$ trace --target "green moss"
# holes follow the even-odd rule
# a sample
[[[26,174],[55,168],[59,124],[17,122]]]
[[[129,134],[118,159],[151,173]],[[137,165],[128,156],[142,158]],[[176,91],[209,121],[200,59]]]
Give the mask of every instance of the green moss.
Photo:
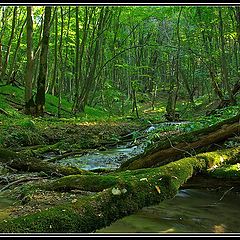
[[[91,175],[71,175],[73,176],[69,176],[63,177],[50,183],[48,183],[44,186],[42,186],[43,188],[51,190],[65,190],[77,189],[90,191],[95,192],[97,192],[115,185],[117,181],[116,177],[111,176]]]
[[[237,161],[239,159],[240,153],[240,147],[236,147],[234,148],[227,149],[223,150],[220,150],[212,152],[208,152],[200,154],[199,153],[196,157],[199,159],[204,159],[209,167],[223,165],[221,164],[225,164],[230,161],[233,163]]]
[[[236,164],[232,165],[227,165],[213,169],[209,169],[208,172],[208,174],[213,177],[219,178],[232,179],[239,179],[240,177],[240,164]]]
[[[7,161],[13,158],[17,158],[18,156],[18,154],[12,151],[6,149],[0,148],[0,160],[3,161]]]
[[[240,152],[240,148],[236,149],[228,149],[221,152],[211,153],[208,155],[211,160],[207,162],[207,155],[203,155],[185,158],[161,167],[109,173],[102,175],[85,176],[85,175],[68,176],[53,182],[47,187],[60,189],[65,185],[69,188],[76,187],[84,190],[89,188],[93,191],[102,191],[92,195],[83,197],[78,199],[76,203],[66,204],[48,209],[41,212],[0,223],[0,232],[40,232],[44,233],[51,232],[91,232],[103,227],[107,226],[114,221],[137,211],[143,207],[159,203],[164,200],[175,196],[180,186],[196,173],[207,169],[210,161],[212,163],[218,160],[219,156],[225,156],[225,160],[229,162]]]
[[[49,209],[48,211],[44,211],[36,214],[28,215],[28,217],[23,216],[12,220],[7,220],[2,223],[0,227],[0,232],[16,233],[21,233],[25,232],[30,233],[47,233],[66,232],[65,230],[72,232],[76,231],[78,224],[79,217],[69,205],[61,206]]]

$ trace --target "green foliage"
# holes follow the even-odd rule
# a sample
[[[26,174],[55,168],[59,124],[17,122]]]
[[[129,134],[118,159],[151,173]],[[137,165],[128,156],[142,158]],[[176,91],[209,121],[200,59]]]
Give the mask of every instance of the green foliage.
[[[81,122],[87,121],[91,121],[104,120],[108,120],[109,118],[109,113],[106,111],[102,109],[98,108],[90,107],[91,106],[86,106],[85,108],[85,112],[83,113],[78,114],[77,117],[78,121],[83,121]]]
[[[53,96],[50,94],[46,94],[46,103],[45,107],[47,112],[49,112],[54,115],[57,116],[58,110],[58,98],[57,96]],[[71,117],[72,113],[71,115],[72,104],[64,98],[62,100],[62,110],[61,112],[63,116],[67,117]]]

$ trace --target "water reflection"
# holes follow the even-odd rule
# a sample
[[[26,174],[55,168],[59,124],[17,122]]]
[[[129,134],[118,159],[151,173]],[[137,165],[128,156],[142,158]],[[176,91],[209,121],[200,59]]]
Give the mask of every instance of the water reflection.
[[[157,233],[224,233],[240,233],[240,219],[238,214],[240,213],[240,193],[233,190],[229,191],[224,197],[222,197],[227,190],[212,190],[188,189],[186,190],[180,190],[178,194],[172,199],[167,200],[155,206],[146,207],[135,214],[119,220],[108,227],[96,232],[103,233],[150,233],[148,232]]]

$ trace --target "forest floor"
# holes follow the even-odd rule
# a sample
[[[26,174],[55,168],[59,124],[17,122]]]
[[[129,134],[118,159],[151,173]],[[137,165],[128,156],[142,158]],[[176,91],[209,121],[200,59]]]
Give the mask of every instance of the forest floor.
[[[25,116],[22,112],[23,103],[22,98],[23,94],[23,90],[15,87],[7,86],[1,88],[0,101],[0,109],[5,110],[0,113],[0,148],[9,149],[15,152],[23,152],[28,156],[36,156],[41,158],[45,153],[53,153],[57,156],[74,151],[94,149],[103,150],[121,143],[126,136],[130,135],[130,141],[135,141],[139,137],[139,130],[145,129],[152,125],[166,121],[164,117],[166,101],[159,101],[153,110],[151,105],[146,103],[139,106],[140,119],[137,119],[133,114],[129,114],[122,117],[110,116],[101,110],[87,107],[85,114],[78,117],[74,117],[70,116],[71,105],[67,101],[63,100],[63,115],[60,119],[56,117],[57,109],[57,98],[47,95],[46,112],[47,118]],[[67,192],[59,192],[43,190],[38,190],[30,194],[24,194],[32,191],[28,189],[32,184],[41,184],[49,180],[44,173],[17,173],[5,169],[4,166],[0,166],[1,179],[0,186],[1,196],[11,202],[12,207],[0,212],[0,219],[6,219],[10,217],[16,217],[43,210],[62,203],[69,202],[74,203],[78,197],[89,195],[94,193],[85,191],[75,190]],[[195,106],[179,101],[178,108],[182,121],[190,121],[191,123],[179,129],[174,126],[164,127],[150,133],[148,135],[161,134],[172,134],[182,131],[189,131],[213,124],[226,118],[236,115],[240,110],[239,106],[233,106],[219,111],[214,115],[207,117],[206,111],[211,110],[216,106],[214,102],[206,104],[205,99],[196,99]],[[22,178],[35,178],[22,185],[17,183]],[[13,187],[9,186],[7,190],[1,191],[9,182],[17,181]],[[227,144],[240,144],[231,141]],[[8,174],[11,172],[11,180]]]

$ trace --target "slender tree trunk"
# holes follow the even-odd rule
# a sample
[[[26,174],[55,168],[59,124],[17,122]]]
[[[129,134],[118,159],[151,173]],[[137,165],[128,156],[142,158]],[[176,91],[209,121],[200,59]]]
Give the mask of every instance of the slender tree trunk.
[[[233,103],[237,102],[236,101],[233,96],[229,82],[228,71],[227,67],[228,69],[227,57],[225,51],[225,42],[223,29],[223,25],[222,14],[221,7],[219,7],[219,27],[221,43],[221,58],[222,72],[223,82],[228,94],[230,102]]]
[[[207,37],[209,38],[209,36],[206,36],[205,31],[202,31],[202,37],[204,46],[207,56],[208,59],[207,60],[208,64],[207,67],[209,71],[209,73],[214,91],[221,101],[224,101],[224,95],[220,88],[218,83],[216,79],[216,71],[214,66],[215,60],[211,51],[211,45],[210,47],[208,46]],[[200,8],[197,8],[197,12],[200,21],[202,20],[202,16]],[[201,24],[200,23],[200,27],[204,29],[207,27]]]
[[[56,85],[57,74],[58,62],[58,13],[57,15],[58,11],[56,6],[55,17],[54,15],[55,21],[55,35],[54,52],[54,58],[53,75],[52,80],[50,84],[49,91],[54,97],[56,91],[56,89],[55,91]]]
[[[10,28],[12,28],[10,37],[8,42],[7,51],[6,53],[4,62],[2,67],[1,78],[3,80],[5,76],[8,63],[11,49],[12,43],[12,41],[14,37],[16,23],[17,13],[17,8],[19,7],[15,6],[13,12],[12,27]]]
[[[72,109],[75,114],[77,110],[77,100],[79,96],[79,90],[80,86],[79,79],[79,51],[80,41],[79,24],[79,10],[77,6],[76,9],[76,36],[75,41],[76,45],[75,66],[75,99],[74,104]]]
[[[24,28],[27,21],[27,19],[26,19],[23,24],[20,31],[18,39],[16,49],[15,47],[15,51],[13,57],[13,61],[12,59],[8,75],[7,80],[8,83],[11,82],[12,77],[14,74],[14,69],[17,57],[17,54],[20,46],[23,33]]]
[[[1,27],[0,38],[0,75],[1,77],[2,71],[2,63],[3,65],[2,59],[3,55],[2,57],[2,39],[5,21],[4,20],[4,16],[5,16],[4,12],[4,8],[2,6],[0,7],[2,15],[1,18],[1,22],[0,29]],[[0,77],[0,82],[2,82],[2,78]]]
[[[44,22],[43,32],[42,43],[42,48],[40,58],[40,65],[38,78],[37,83],[36,105],[36,115],[39,116],[43,116],[44,114],[45,100],[45,88],[47,76],[48,62],[48,55],[49,41],[50,29],[51,11],[51,7],[45,7]]]
[[[84,75],[83,63],[84,51],[87,47],[85,46],[87,45],[88,31],[90,30],[90,26],[91,20],[95,10],[93,9],[85,8],[85,13],[83,29],[83,34],[81,43],[79,51],[79,66],[78,70],[79,74],[79,79],[78,81],[79,87],[81,82],[82,88],[81,94],[79,88],[75,90],[77,90],[75,96],[74,106],[73,111],[74,113],[79,112],[83,112],[85,107],[85,100],[83,100],[83,97],[85,93],[85,89],[84,86],[86,81],[87,81],[90,86],[90,81],[89,83],[87,79],[85,82],[82,80],[87,78],[87,74]],[[88,66],[91,66],[91,60],[88,60],[88,64],[87,65],[89,69],[90,67]],[[86,50],[90,52],[90,49]],[[92,81],[93,79],[89,80]],[[88,72],[88,70],[85,71]]]
[[[32,11],[32,7],[30,6],[28,7],[27,8],[27,62],[25,78],[25,113],[28,114],[33,114],[31,111],[31,107],[34,107],[34,103],[32,99],[32,91],[33,71],[34,66],[33,51],[33,26]]]
[[[61,115],[62,99],[62,79],[64,75],[60,70],[60,75],[58,79],[58,116],[60,119]],[[63,34],[64,22],[63,9],[64,8],[60,7],[61,13],[61,30],[60,41],[59,48],[60,64],[60,69],[63,69],[63,65],[62,50],[62,46]]]
[[[179,70],[179,74],[180,73],[184,84],[188,93],[188,96],[191,103],[194,104],[193,94],[193,90],[190,89],[189,83],[187,78],[185,74],[183,69],[180,68]]]
[[[94,37],[90,43],[90,47],[89,51],[93,50],[92,51],[92,54],[88,56],[88,60],[89,64],[90,65],[83,83],[82,86],[81,92],[78,99],[77,100],[76,108],[75,110],[79,112],[84,112],[85,107],[88,101],[89,96],[90,92],[93,88],[95,79],[96,79],[95,73],[99,62],[99,55],[100,48],[103,42],[103,33],[107,26],[109,22],[110,11],[108,7],[103,7],[100,12],[99,15],[98,22],[97,20],[96,26],[92,33],[92,37],[96,36],[94,41]]]
[[[71,83],[71,79],[70,81],[67,77],[66,71],[68,64],[68,60],[69,44],[68,45],[69,37],[70,22],[71,16],[71,10],[70,12],[71,7],[69,5],[68,12],[68,17],[67,28],[66,39],[65,46],[66,44],[65,56],[65,60],[63,65],[62,78],[63,81],[68,83],[65,88],[66,90],[66,91],[70,92],[70,96],[71,96],[75,93],[72,92]]]
[[[178,44],[176,60],[176,63],[174,63],[175,61],[173,60],[173,67],[175,64],[174,71],[175,73],[173,77],[171,77],[170,81],[170,89],[167,107],[166,108],[166,119],[169,121],[175,121],[179,119],[179,115],[175,113],[176,108],[176,104],[178,95],[179,85],[179,78],[180,60],[180,43],[181,45],[180,38],[179,27],[180,23],[180,19],[183,7],[182,9],[182,6],[179,12],[177,23],[177,30]],[[176,77],[176,81],[175,79]]]

